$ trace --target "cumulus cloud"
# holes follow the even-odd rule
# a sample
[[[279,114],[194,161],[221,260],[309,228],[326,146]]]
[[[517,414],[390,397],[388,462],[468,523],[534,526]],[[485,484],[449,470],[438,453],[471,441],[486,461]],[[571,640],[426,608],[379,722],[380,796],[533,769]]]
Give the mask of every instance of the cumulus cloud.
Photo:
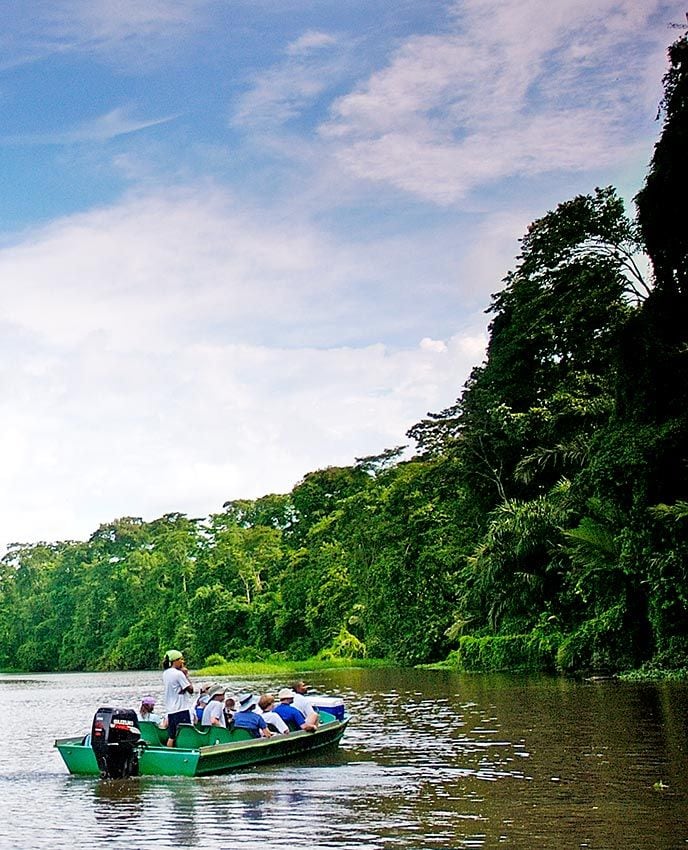
[[[108,351],[97,334],[70,349],[50,350],[41,361],[27,357],[12,381],[4,365],[0,371],[4,392],[0,406],[6,437],[0,450],[0,508],[11,521],[11,537],[83,537],[114,516],[133,514],[150,518],[175,509],[201,516],[218,509],[225,499],[288,491],[306,472],[322,466],[353,463],[354,457],[377,452],[401,441],[406,430],[429,410],[438,410],[458,393],[457,385],[480,356],[485,337],[476,332],[459,334],[445,343],[394,351],[380,344],[357,349],[285,349],[229,344],[181,346],[163,356]]]
[[[0,449],[0,509],[7,522],[0,545],[18,539],[83,537],[113,517],[131,513],[150,518],[174,509],[201,516],[218,509],[224,500],[289,490],[305,473],[320,466],[343,463],[403,442],[405,431],[428,412],[452,401],[471,367],[481,359],[485,342],[482,316],[442,339],[419,336],[402,346],[381,342],[407,310],[404,300],[377,311],[369,306],[398,280],[398,268],[386,266],[377,291],[370,292],[370,262],[305,221],[286,224],[239,207],[229,195],[207,188],[129,198],[119,204],[60,220],[34,233],[23,234],[0,251],[3,311],[0,341],[0,410],[5,438]],[[343,342],[353,314],[370,342],[354,345]]]
[[[465,197],[472,189],[508,176],[524,176],[558,170],[573,171],[609,165],[634,150],[636,137],[625,132],[636,120],[632,103],[647,104],[646,69],[650,64],[659,79],[663,57],[658,30],[649,26],[660,5],[659,0],[645,4],[614,0],[550,3],[532,0],[516,5],[484,0],[467,0],[456,4],[453,28],[442,34],[412,37],[402,44],[386,66],[332,104],[330,117],[319,130],[344,168],[357,177],[389,184],[438,204],[451,204]],[[641,58],[630,69],[625,57],[630,48]]]

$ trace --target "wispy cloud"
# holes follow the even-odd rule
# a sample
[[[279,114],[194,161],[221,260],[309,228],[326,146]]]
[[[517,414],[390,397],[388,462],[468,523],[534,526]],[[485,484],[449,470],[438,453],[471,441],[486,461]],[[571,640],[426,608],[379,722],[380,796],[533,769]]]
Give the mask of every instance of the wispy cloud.
[[[287,46],[284,59],[271,67],[254,75],[247,93],[237,101],[232,112],[232,121],[235,125],[250,128],[279,128],[291,119],[303,115],[334,84],[346,77],[350,71],[347,45],[341,43],[333,36],[324,32],[309,31]]]
[[[145,0],[119,0],[115,3],[110,0],[33,0],[25,4],[15,4],[12,15],[3,18],[3,30],[0,40],[3,50],[1,70],[40,61],[59,53],[89,54],[110,62],[124,61],[130,70],[133,61],[138,69],[169,55],[170,48],[206,23],[206,12],[212,4],[212,0]]]
[[[293,56],[303,55],[336,44],[336,38],[332,35],[325,32],[310,30],[291,43],[287,46],[286,53]]]
[[[57,145],[96,142],[104,142],[116,137],[135,133],[145,129],[167,123],[176,119],[179,115],[173,115],[155,119],[137,119],[130,116],[130,109],[123,107],[119,107],[90,121],[85,122],[73,128],[52,132],[0,137],[0,144]]]
[[[441,205],[457,202],[475,187],[503,177],[605,166],[631,151],[638,140],[623,131],[635,121],[634,105],[645,104],[644,73],[647,64],[658,65],[663,56],[657,29],[650,31],[649,22],[660,6],[658,0],[641,5],[632,0],[575,0],[550,5],[542,0],[528,0],[517,5],[484,0],[469,0],[456,4],[453,29],[441,35],[414,37],[401,46],[385,68],[333,103],[330,117],[319,130],[344,168],[359,178],[386,183]],[[646,57],[629,70],[624,57],[629,48]],[[614,77],[616,85],[604,87]]]

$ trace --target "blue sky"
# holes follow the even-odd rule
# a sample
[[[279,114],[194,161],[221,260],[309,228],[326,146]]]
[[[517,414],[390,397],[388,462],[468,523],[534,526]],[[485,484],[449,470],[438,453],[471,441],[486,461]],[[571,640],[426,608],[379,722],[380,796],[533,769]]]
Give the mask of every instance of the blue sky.
[[[455,401],[469,372],[483,358],[489,298],[514,263],[519,240],[532,220],[576,194],[613,183],[629,201],[641,185],[661,125],[655,120],[669,43],[679,34],[667,24],[685,21],[684,6],[652,0],[394,0],[32,0],[5,0],[0,45],[0,304],[0,422],[0,551],[9,542],[86,538],[101,523],[126,514],[152,518],[176,510],[198,517],[221,509],[224,500],[289,491],[306,472],[399,446],[411,424]]]

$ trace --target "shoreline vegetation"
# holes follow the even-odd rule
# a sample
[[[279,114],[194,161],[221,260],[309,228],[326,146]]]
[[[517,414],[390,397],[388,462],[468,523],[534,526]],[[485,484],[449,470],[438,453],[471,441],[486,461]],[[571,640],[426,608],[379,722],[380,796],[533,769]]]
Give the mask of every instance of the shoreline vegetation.
[[[0,564],[0,668],[26,671],[155,670],[169,647],[182,648],[191,667],[222,673],[252,662],[268,672],[303,671],[305,663],[409,666],[432,665],[469,672],[541,672],[580,677],[685,678],[688,667],[688,232],[683,211],[688,197],[688,39],[684,36],[671,45],[660,112],[662,127],[632,216],[612,185],[564,201],[528,226],[516,261],[489,303],[489,339],[484,361],[475,366],[454,403],[408,429],[409,445],[393,447],[345,466],[310,471],[289,493],[227,501],[219,512],[200,519],[172,512],[152,521],[126,516],[101,525],[88,540],[13,544]]]
[[[278,676],[285,680],[297,679],[318,671],[343,670],[398,669],[403,666],[389,659],[353,658],[323,659],[315,657],[300,660],[286,659],[280,656],[269,657],[259,661],[229,660],[216,656],[207,660],[204,665],[191,671],[194,678],[213,679],[224,678]],[[614,674],[597,676],[569,675],[564,678],[585,678],[591,681],[615,680],[629,682],[688,682],[688,659],[685,666],[677,669],[668,669],[649,663],[638,669],[618,672]],[[457,665],[456,659],[449,658],[442,661],[414,665],[417,669],[434,670],[469,675],[484,675],[494,673],[521,675],[561,675],[541,667],[529,668],[511,666],[491,669],[465,669]],[[26,675],[36,671],[1,669],[0,673],[4,675]],[[56,673],[69,673],[78,671],[40,671]],[[96,670],[79,672],[105,672]]]
[[[313,672],[337,669],[372,669],[391,668],[400,666],[383,659],[335,659],[323,660],[316,657],[297,661],[278,657],[273,657],[258,661],[229,660],[216,658],[207,659],[205,664],[199,669],[192,671],[194,676],[208,678],[245,676],[243,677],[278,675],[286,679],[294,679]]]

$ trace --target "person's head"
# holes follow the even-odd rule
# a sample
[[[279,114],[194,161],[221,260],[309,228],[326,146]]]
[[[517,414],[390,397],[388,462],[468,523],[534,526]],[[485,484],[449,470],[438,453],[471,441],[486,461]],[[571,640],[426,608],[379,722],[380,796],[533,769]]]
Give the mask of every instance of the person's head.
[[[163,667],[166,669],[171,666],[180,669],[184,666],[184,658],[183,653],[173,649],[166,652],[163,663]]]
[[[282,688],[278,694],[278,698],[280,702],[287,703],[292,703],[294,699],[295,695],[292,689],[286,688]]]
[[[250,711],[254,708],[256,704],[256,700],[252,693],[246,693],[239,696],[239,711]]]
[[[141,701],[141,713],[151,713],[155,706],[155,699],[151,696],[144,696]]]
[[[220,701],[224,701],[226,690],[226,688],[220,685],[214,685],[209,689],[208,694],[210,700]]]
[[[235,708],[236,703],[234,697],[230,696],[225,698],[225,708],[231,711],[233,711]]]
[[[290,686],[291,690],[298,694],[306,694],[308,690],[306,683],[302,680],[294,681]]]
[[[258,705],[262,711],[271,711],[275,704],[275,698],[273,694],[267,693],[262,695],[261,695],[258,701]]]

